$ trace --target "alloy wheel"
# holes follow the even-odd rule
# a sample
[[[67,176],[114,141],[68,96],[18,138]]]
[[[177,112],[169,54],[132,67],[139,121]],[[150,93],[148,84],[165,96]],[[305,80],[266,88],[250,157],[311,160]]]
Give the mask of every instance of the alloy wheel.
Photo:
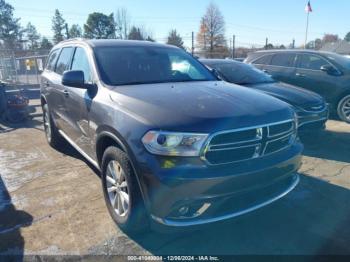
[[[128,185],[124,171],[120,164],[115,160],[111,160],[107,166],[106,179],[106,185],[110,203],[113,209],[118,216],[123,217],[127,215],[129,211],[130,207],[129,202],[129,194]]]
[[[342,104],[341,111],[341,112],[343,115],[346,120],[347,118],[347,121],[350,121],[350,96],[349,96],[347,97],[346,97]]]

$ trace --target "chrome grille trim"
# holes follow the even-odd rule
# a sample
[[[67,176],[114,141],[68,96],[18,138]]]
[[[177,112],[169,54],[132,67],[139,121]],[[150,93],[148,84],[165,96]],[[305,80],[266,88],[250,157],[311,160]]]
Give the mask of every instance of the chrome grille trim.
[[[268,124],[242,128],[235,129],[222,131],[217,132],[210,135],[201,152],[200,157],[205,162],[209,165],[220,165],[233,163],[240,162],[269,155],[283,150],[290,146],[292,142],[292,140],[296,138],[297,129],[296,124],[294,119],[290,119],[283,121],[275,122]],[[223,151],[227,150],[233,150],[241,148],[253,147],[257,147],[254,155],[248,158],[241,160],[234,160],[229,162],[217,163],[212,163],[207,160],[206,156],[207,152]],[[228,143],[218,144],[212,145],[210,144],[213,138],[219,135],[244,131],[252,130],[253,129],[257,129],[257,135],[256,139],[249,140],[232,143]],[[287,146],[276,151],[266,154],[265,153],[268,144],[276,141],[284,139],[290,135],[290,139]],[[276,134],[269,136],[269,127],[287,123],[292,122],[291,128],[287,131]],[[223,146],[227,146],[227,148],[214,149],[213,147]]]
[[[276,126],[280,124],[284,124],[284,123],[274,124],[267,126],[268,134],[268,138],[272,138],[280,136],[286,134],[290,133],[294,130],[295,126],[295,122],[293,121],[289,121],[285,122],[286,123],[291,122],[292,124],[290,129],[286,131],[276,134],[272,135],[270,135],[270,129],[272,126]]]
[[[281,151],[290,146],[290,143],[293,138],[293,134],[295,133],[290,133],[286,135],[278,138],[276,139],[271,140],[267,141],[263,151],[262,155],[265,156]],[[289,137],[290,137],[288,145],[284,147],[279,149],[279,150],[266,154],[265,153],[268,146],[270,144],[277,141],[282,140],[288,137]]]
[[[213,149],[211,148],[217,147],[233,146],[237,145],[241,145],[243,146],[242,147],[246,147],[241,144],[243,144],[247,143],[260,141],[262,138],[263,133],[262,128],[256,128],[257,132],[256,133],[256,138],[254,139],[247,140],[243,140],[239,142],[229,143],[219,144],[209,145],[209,150],[212,151],[219,150],[217,149]],[[241,130],[239,131],[234,131],[236,132],[245,131],[245,130]],[[246,129],[248,130],[255,129],[253,128],[249,129]],[[226,133],[221,133],[218,135],[224,134]],[[230,148],[232,149],[232,147],[231,147],[227,148],[227,150]],[[227,133],[231,133],[233,132],[229,132]],[[237,148],[235,147],[233,147],[233,148]],[[240,147],[241,147],[241,146],[237,146]],[[222,150],[225,150],[226,148],[225,149]]]

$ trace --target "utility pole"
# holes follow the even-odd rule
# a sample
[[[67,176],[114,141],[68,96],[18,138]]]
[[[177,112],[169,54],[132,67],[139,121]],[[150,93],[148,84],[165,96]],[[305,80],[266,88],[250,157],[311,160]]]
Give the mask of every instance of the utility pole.
[[[68,39],[70,38],[69,34],[68,25],[66,22],[65,27],[67,40]]]
[[[266,36],[265,49],[268,49],[268,38]]]
[[[236,58],[235,57],[235,40],[236,36],[234,35],[233,34],[232,41],[232,59]]]
[[[292,43],[292,47],[294,50],[295,46],[295,39],[293,39]]]
[[[194,54],[194,33],[192,30],[192,46],[191,51],[193,57]]]

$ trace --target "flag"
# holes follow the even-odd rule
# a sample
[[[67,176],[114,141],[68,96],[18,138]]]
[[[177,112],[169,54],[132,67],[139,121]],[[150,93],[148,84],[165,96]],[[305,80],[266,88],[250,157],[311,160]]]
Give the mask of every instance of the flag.
[[[309,13],[313,11],[311,5],[310,1],[308,1],[308,3],[305,8],[305,10],[308,14]]]

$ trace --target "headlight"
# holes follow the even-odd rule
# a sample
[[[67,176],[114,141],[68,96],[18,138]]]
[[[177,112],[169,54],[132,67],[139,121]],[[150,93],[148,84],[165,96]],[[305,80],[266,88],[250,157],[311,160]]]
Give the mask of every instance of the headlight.
[[[155,131],[149,131],[143,136],[142,141],[147,150],[151,153],[159,155],[174,156],[199,156],[200,151],[208,136],[208,134],[186,133],[171,132]]]

